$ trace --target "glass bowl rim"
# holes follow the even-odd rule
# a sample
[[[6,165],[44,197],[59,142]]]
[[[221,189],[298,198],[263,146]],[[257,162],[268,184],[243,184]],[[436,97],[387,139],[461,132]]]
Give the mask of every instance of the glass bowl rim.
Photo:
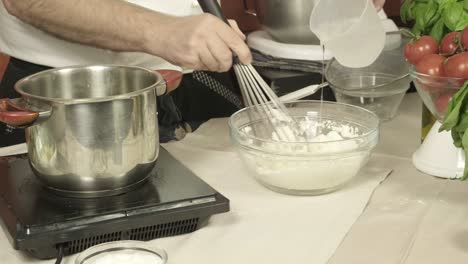
[[[241,109],[232,114],[229,118],[228,123],[231,133],[235,132],[236,136],[236,143],[238,143],[245,147],[252,148],[252,146],[248,146],[239,142],[237,139],[238,136],[257,141],[263,143],[269,143],[293,146],[298,144],[305,145],[317,145],[334,143],[341,142],[349,142],[370,137],[373,134],[378,133],[380,126],[381,121],[379,117],[373,112],[367,109],[357,106],[345,103],[328,101],[310,100],[297,100],[295,101],[289,101],[284,103],[285,105],[290,104],[316,104],[338,105],[343,106],[347,108],[352,108],[367,114],[373,118],[376,123],[374,127],[369,127],[369,131],[366,132],[361,135],[355,137],[338,140],[334,140],[317,142],[312,142],[296,141],[292,142],[286,141],[280,141],[268,139],[261,138],[254,136],[247,135],[246,133],[240,132],[238,128],[233,124],[233,119],[237,116],[250,109],[252,109],[256,106],[249,106]],[[340,119],[334,119],[338,121]]]
[[[90,247],[78,254],[75,260],[75,264],[82,264],[95,256],[99,255],[99,254],[112,249],[115,251],[126,249],[130,249],[143,251],[151,253],[160,257],[162,261],[161,264],[167,263],[168,257],[166,252],[164,249],[150,245],[147,242],[135,240],[120,240],[102,243]]]
[[[414,78],[417,77],[423,77],[431,79],[444,80],[458,80],[465,81],[468,79],[460,77],[441,76],[435,76],[427,74],[417,72],[416,69],[417,68],[413,65],[410,65],[409,70],[410,68],[409,74],[410,72],[410,76]]]
[[[337,85],[331,81],[326,76],[326,79],[329,85],[334,89],[341,91],[363,92],[365,92],[371,89],[379,89],[383,90],[383,87],[388,85],[402,80],[409,77],[409,73],[404,73],[406,74],[403,74],[397,78],[389,82],[383,83],[381,84],[368,86],[364,88],[348,89],[341,87],[343,86]],[[409,89],[409,85],[407,89],[406,87],[403,92],[401,93],[405,92]],[[402,90],[404,89],[398,88],[400,89],[391,89],[394,90]],[[327,73],[324,74],[327,76]]]

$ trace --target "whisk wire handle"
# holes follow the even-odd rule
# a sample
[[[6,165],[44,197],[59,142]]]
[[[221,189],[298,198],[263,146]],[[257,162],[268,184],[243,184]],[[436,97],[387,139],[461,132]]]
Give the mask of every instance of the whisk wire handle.
[[[198,0],[198,2],[200,6],[205,13],[208,13],[213,15],[219,18],[229,25],[227,18],[224,15],[221,8],[218,3],[217,0]]]

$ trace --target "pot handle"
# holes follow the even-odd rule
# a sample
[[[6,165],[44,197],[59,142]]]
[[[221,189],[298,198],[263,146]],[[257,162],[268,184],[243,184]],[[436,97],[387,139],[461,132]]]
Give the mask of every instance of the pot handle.
[[[243,2],[244,12],[249,15],[253,16],[257,16],[257,13],[255,9],[251,8],[249,8],[247,1],[248,0],[243,0]]]
[[[17,105],[11,100],[7,98],[2,98],[4,99],[0,99],[0,122],[2,122],[12,126],[17,127],[27,126],[35,122],[39,118],[39,113],[30,110]]]
[[[166,86],[165,86],[163,91],[157,91],[157,96],[161,95],[166,94],[172,91],[177,88],[180,84],[183,76],[182,72],[175,70],[171,70],[163,69],[161,70],[155,70],[160,74],[161,74],[166,83]]]

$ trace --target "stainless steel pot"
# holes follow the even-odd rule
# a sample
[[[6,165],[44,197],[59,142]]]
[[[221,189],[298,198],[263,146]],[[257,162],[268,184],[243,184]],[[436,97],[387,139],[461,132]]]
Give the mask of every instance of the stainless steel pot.
[[[257,16],[264,29],[275,39],[281,42],[288,43],[299,44],[318,45],[320,42],[318,38],[312,33],[309,27],[309,21],[311,13],[318,0],[253,0],[255,6],[248,6],[247,0],[243,0],[244,2],[245,11],[249,14]]]
[[[18,100],[1,99],[0,104],[0,121],[16,126],[26,126],[26,137],[30,162],[33,171],[45,186],[66,196],[92,197],[117,194],[127,191],[141,183],[147,178],[157,159],[159,151],[159,143],[156,100],[156,96],[165,93],[168,87],[172,89],[180,83],[182,73],[174,71],[164,71],[160,73],[136,67],[105,65],[59,68],[41,72],[18,81],[14,89],[23,96]]]

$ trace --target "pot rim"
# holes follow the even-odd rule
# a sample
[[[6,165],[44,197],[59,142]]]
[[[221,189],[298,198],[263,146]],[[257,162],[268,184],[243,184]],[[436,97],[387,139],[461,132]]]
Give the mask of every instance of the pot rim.
[[[19,93],[23,97],[36,99],[56,103],[69,104],[90,103],[110,101],[114,100],[123,99],[127,99],[143,93],[153,89],[155,89],[161,85],[166,85],[164,79],[161,74],[156,71],[149,70],[149,69],[137,66],[124,65],[112,64],[89,64],[85,65],[80,65],[60,67],[54,68],[36,73],[23,78],[16,82],[14,86],[15,91]],[[25,83],[38,76],[49,73],[54,72],[66,70],[82,69],[89,68],[95,68],[93,67],[110,68],[120,68],[137,69],[145,71],[158,77],[154,84],[143,88],[139,90],[117,95],[100,97],[98,98],[80,98],[76,99],[58,98],[54,98],[31,94],[24,91],[22,87]]]

